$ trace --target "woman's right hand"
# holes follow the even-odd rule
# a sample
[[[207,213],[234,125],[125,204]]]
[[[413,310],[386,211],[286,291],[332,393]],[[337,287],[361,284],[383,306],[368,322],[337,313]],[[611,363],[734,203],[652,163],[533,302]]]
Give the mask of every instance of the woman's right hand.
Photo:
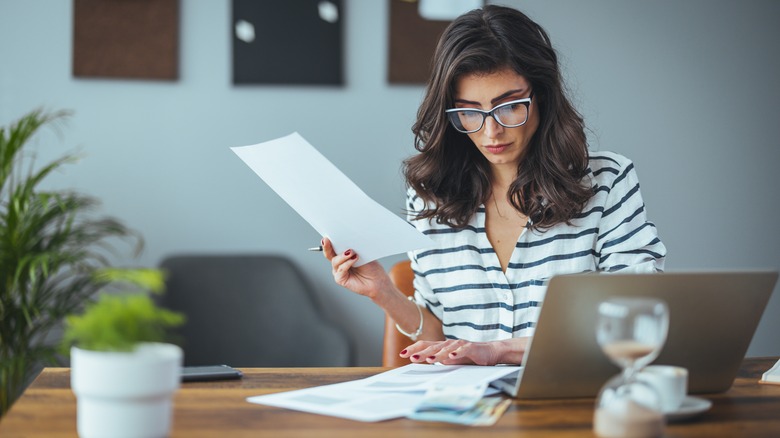
[[[531,337],[520,337],[503,340],[480,342],[473,342],[451,339],[443,341],[419,341],[407,347],[400,352],[400,357],[407,358],[413,363],[440,363],[446,365],[474,364],[478,365],[489,366],[500,364],[521,364],[525,352]]]
[[[373,261],[357,267],[353,265],[358,261],[359,257],[352,249],[348,249],[341,254],[337,254],[333,248],[332,243],[326,238],[322,238],[323,255],[331,262],[333,276],[336,283],[354,292],[375,300],[380,294],[393,288],[391,280],[379,262]]]

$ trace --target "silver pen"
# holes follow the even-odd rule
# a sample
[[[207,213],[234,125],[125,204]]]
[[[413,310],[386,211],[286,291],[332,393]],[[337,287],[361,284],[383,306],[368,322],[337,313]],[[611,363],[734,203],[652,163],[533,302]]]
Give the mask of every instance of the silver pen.
[[[318,252],[323,251],[323,247],[324,246],[320,245],[319,246],[308,248],[308,251],[314,251]]]

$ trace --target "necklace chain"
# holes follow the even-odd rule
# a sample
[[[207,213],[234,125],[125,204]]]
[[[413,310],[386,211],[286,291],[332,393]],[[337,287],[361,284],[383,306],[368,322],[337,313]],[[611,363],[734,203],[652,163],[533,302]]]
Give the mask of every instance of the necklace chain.
[[[495,195],[492,195],[493,200],[495,208],[497,213],[501,218],[506,219],[507,217],[502,214],[498,206],[497,201]]]
[[[500,218],[507,220],[511,215],[503,215],[498,205],[495,195],[491,195],[496,212]],[[510,206],[510,211],[514,211],[516,215],[520,217],[524,217],[524,215],[515,209],[514,206]]]

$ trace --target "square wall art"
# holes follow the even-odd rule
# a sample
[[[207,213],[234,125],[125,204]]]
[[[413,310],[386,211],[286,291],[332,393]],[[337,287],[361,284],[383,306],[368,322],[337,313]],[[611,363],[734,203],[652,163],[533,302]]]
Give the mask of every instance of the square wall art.
[[[343,70],[342,39],[344,15],[342,0],[232,0],[233,84],[323,85],[343,85]]]
[[[484,6],[484,0],[389,0],[389,26],[388,81],[395,84],[423,84],[427,82],[430,74],[432,60],[439,38],[451,21],[467,11]]]
[[[179,0],[73,0],[73,76],[79,77],[122,78],[135,79],[174,80],[178,78],[179,10]]]

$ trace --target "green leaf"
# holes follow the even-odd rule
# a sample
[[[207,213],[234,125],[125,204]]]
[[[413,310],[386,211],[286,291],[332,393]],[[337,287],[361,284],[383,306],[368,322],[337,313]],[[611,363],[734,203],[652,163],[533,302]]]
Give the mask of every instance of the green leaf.
[[[102,351],[130,351],[140,342],[159,342],[166,341],[166,330],[184,323],[184,315],[160,308],[146,295],[128,295],[124,296],[103,294],[97,302],[89,305],[82,316],[71,315],[66,318],[66,328],[63,340],[63,349],[75,344],[82,349]]]

